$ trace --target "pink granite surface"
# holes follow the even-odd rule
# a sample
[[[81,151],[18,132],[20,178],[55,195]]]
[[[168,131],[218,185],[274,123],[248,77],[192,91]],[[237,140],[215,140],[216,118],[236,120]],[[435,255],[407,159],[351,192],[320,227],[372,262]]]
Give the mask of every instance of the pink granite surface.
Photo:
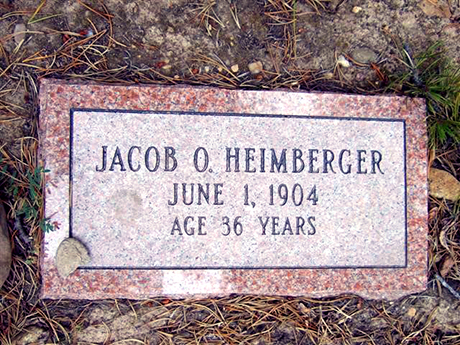
[[[117,86],[76,84],[53,80],[42,80],[40,90],[41,111],[40,124],[41,156],[49,172],[45,192],[45,215],[59,224],[59,229],[45,236],[41,264],[43,281],[42,298],[76,298],[80,299],[127,298],[139,299],[156,296],[189,297],[219,296],[233,293],[248,294],[324,296],[353,293],[370,298],[394,298],[424,290],[426,285],[427,247],[427,183],[425,108],[423,100],[394,97],[364,96],[278,91],[234,91],[209,88],[149,86]],[[93,259],[89,269],[80,269],[68,278],[60,278],[55,268],[54,256],[59,243],[69,236],[69,155],[70,109],[141,110],[159,112],[163,111],[301,115],[319,117],[308,125],[324,139],[337,121],[320,117],[391,119],[405,120],[407,183],[407,268],[401,268],[215,269],[103,269],[99,267],[169,267],[176,266],[175,262],[165,258],[178,247],[168,247],[168,240],[149,252],[140,245],[138,238],[143,232],[141,225],[135,232],[120,233],[116,243],[136,244],[132,254],[121,257],[122,252],[106,244],[113,240],[114,229],[131,226],[131,220],[154,221],[137,213],[135,202],[156,196],[164,200],[165,191],[153,196],[145,186],[134,196],[127,190],[120,205],[103,204],[111,195],[96,192],[98,174],[85,173],[99,153],[101,143],[117,137],[117,133],[126,131],[132,137],[136,132],[129,124],[135,121],[140,137],[145,137],[152,119],[145,122],[140,114],[124,114],[132,117],[122,126],[109,127],[110,121],[118,113],[102,114],[80,111],[74,113],[74,139],[78,137],[74,159],[81,159],[74,170],[74,207],[72,235],[89,244]],[[366,150],[375,149],[369,142],[384,148],[389,158],[385,173],[393,172],[389,180],[375,179],[367,186],[355,176],[349,179],[320,180],[324,197],[333,185],[344,185],[343,190],[334,191],[338,197],[357,195],[357,200],[349,200],[355,207],[353,217],[376,219],[379,210],[384,210],[383,222],[376,221],[367,241],[361,241],[359,236],[351,241],[338,241],[339,234],[324,229],[328,216],[334,225],[330,210],[320,203],[311,211],[324,221],[314,237],[317,244],[303,251],[309,255],[318,257],[316,261],[297,256],[299,264],[292,264],[302,247],[297,241],[265,239],[263,244],[256,241],[257,236],[240,241],[237,248],[225,248],[226,241],[215,243],[216,254],[221,249],[224,255],[211,263],[216,267],[227,266],[263,267],[346,266],[404,266],[405,258],[402,240],[403,195],[400,157],[402,153],[401,141],[403,132],[402,122],[349,121],[337,140],[347,146],[366,145],[366,140],[359,142],[360,138],[368,138]],[[239,128],[255,131],[262,125],[267,133],[273,132],[267,118],[261,123],[245,123],[219,121],[207,116],[199,126],[189,132],[183,127],[176,139],[189,138],[208,127]],[[227,261],[232,252],[250,253],[251,248],[276,248],[277,253],[290,244],[294,250],[284,252],[285,265],[278,265],[273,252],[251,258],[245,255]],[[255,215],[267,208],[260,195],[255,198],[257,205],[253,211],[232,205],[233,214]],[[227,133],[210,131],[205,144],[211,146]],[[241,188],[245,180],[234,179],[230,183],[238,193],[234,199],[241,199]],[[116,219],[116,215],[107,212],[117,208],[127,216]],[[361,213],[358,208],[367,209],[373,205],[376,213]],[[182,260],[193,254],[192,250],[177,254]],[[295,134],[294,125],[285,122],[285,129]],[[202,267],[207,260],[190,264],[191,268]],[[258,144],[246,135],[244,145]],[[159,185],[169,185],[172,180],[163,180],[160,175]],[[318,148],[332,141],[317,140]],[[166,120],[155,115],[156,126]],[[86,153],[94,151],[94,157],[81,158]],[[92,206],[90,216],[85,218],[88,204]],[[342,213],[344,226],[351,221]],[[104,228],[103,219],[109,219],[112,223]],[[334,193],[329,191],[329,201],[334,202]],[[252,185],[259,186],[261,181],[255,178]],[[364,198],[366,190],[375,196]],[[285,214],[295,216],[292,207]],[[160,253],[160,260],[155,262],[155,253]],[[123,181],[133,179],[125,173]],[[93,206],[102,205],[99,213]],[[158,214],[165,214],[159,205]],[[280,141],[281,148],[288,138]],[[284,181],[274,179],[270,184]],[[217,151],[210,157],[219,157]],[[220,241],[216,235],[211,241]],[[223,167],[215,166],[217,172]],[[203,242],[195,245],[207,246]],[[184,176],[185,170],[177,176]]]

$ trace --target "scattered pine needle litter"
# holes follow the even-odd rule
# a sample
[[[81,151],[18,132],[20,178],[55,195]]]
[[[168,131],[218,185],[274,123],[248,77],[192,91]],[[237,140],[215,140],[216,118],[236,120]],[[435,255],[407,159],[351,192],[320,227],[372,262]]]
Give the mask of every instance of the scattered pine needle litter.
[[[383,89],[364,90],[340,81],[326,80],[320,72],[283,67],[297,59],[297,19],[304,14],[298,12],[296,0],[265,0],[265,15],[273,35],[282,32],[282,39],[269,39],[267,45],[276,71],[263,71],[257,75],[235,73],[215,54],[197,54],[196,65],[182,75],[170,76],[159,66],[133,66],[128,59],[125,65],[111,67],[109,53],[114,50],[119,54],[129,53],[127,42],[118,42],[113,35],[112,15],[102,1],[87,2],[78,0],[79,4],[96,16],[100,21],[89,22],[88,29],[79,32],[50,30],[46,33],[62,38],[62,47],[52,52],[43,50],[27,55],[21,43],[9,55],[2,46],[15,38],[12,34],[0,38],[0,126],[19,121],[30,127],[30,135],[21,139],[19,154],[14,155],[8,146],[0,144],[0,168],[1,198],[6,205],[13,248],[13,263],[11,275],[0,291],[0,344],[14,344],[18,337],[40,331],[37,343],[91,344],[82,338],[96,328],[104,329],[104,336],[98,344],[339,344],[460,344],[460,314],[458,302],[448,289],[458,292],[460,283],[460,205],[430,198],[429,268],[431,280],[428,292],[415,296],[410,296],[395,302],[367,301],[355,296],[344,296],[326,299],[289,298],[261,296],[232,296],[214,299],[178,301],[160,298],[146,301],[48,301],[37,298],[40,285],[39,261],[41,239],[44,231],[52,231],[55,225],[43,218],[43,179],[46,174],[37,158],[38,79],[48,77],[105,83],[131,84],[136,83],[209,85],[226,88],[265,89],[285,88],[362,93],[382,93]],[[460,152],[448,135],[435,142],[433,166],[453,172],[460,172]],[[211,37],[215,37],[224,24],[214,10],[215,1],[202,1],[195,8],[197,19]],[[36,10],[15,11],[0,4],[0,9],[7,11],[0,19],[26,17],[30,24],[59,18],[60,13],[43,14],[44,1],[40,1]],[[411,94],[424,95],[416,92],[419,82],[414,76],[416,61],[395,86],[409,89]],[[432,123],[444,125],[453,118],[445,110],[456,105],[449,102],[442,110],[442,119],[436,119],[437,108],[431,110]],[[26,104],[15,104],[6,97],[21,88],[28,90]],[[444,85],[447,76],[440,80],[427,73],[431,85]],[[316,12],[324,9],[323,1],[309,0]],[[231,9],[234,22],[239,25],[238,3]],[[422,64],[435,54],[430,51],[418,60]],[[208,73],[200,69],[203,64],[214,66]],[[382,82],[388,77],[375,65]],[[441,135],[452,127],[434,128]],[[43,31],[28,31],[27,35],[40,35]],[[96,317],[102,309],[104,317]]]

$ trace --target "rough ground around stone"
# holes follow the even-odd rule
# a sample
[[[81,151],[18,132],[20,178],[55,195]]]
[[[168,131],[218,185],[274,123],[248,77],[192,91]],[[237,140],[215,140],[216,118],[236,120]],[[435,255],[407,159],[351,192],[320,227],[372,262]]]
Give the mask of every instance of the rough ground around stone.
[[[29,33],[22,37],[12,36],[0,44],[12,61],[19,57],[30,58],[27,64],[45,67],[52,61],[41,60],[40,56],[52,54],[63,46],[66,32],[78,33],[96,26],[99,31],[109,29],[101,17],[84,7],[83,3],[102,11],[101,2],[113,16],[114,38],[125,46],[115,45],[105,56],[106,69],[127,66],[128,70],[139,68],[147,72],[149,68],[169,76],[188,79],[196,68],[200,73],[216,73],[216,67],[201,60],[200,56],[219,58],[228,67],[238,64],[241,74],[249,71],[249,63],[260,61],[266,75],[279,71],[286,74],[314,70],[338,86],[357,86],[372,90],[379,82],[376,73],[370,67],[353,64],[348,68],[335,69],[337,57],[344,54],[353,58],[365,49],[369,58],[373,57],[371,51],[378,55],[378,67],[386,74],[407,71],[401,61],[400,47],[407,42],[413,53],[421,52],[437,40],[443,40],[449,56],[456,64],[460,63],[460,27],[458,23],[460,5],[458,1],[450,1],[450,19],[445,7],[449,0],[388,0],[382,1],[332,0],[326,3],[327,10],[317,14],[308,6],[308,1],[298,1],[298,13],[297,32],[297,58],[284,60],[285,36],[284,27],[270,22],[263,1],[246,0],[232,1],[216,1],[213,9],[224,26],[223,28],[213,22],[212,36],[207,34],[206,28],[199,15],[203,5],[214,1],[164,0],[153,1],[89,0],[47,0],[35,18],[44,18],[55,13],[59,16],[31,24],[27,22],[41,1],[34,0],[0,0],[0,14],[5,17],[0,23],[1,36],[8,37],[14,33],[17,24],[24,23]],[[436,322],[435,327],[458,334],[460,319],[458,302],[446,299],[450,294],[444,290],[442,299],[422,294],[393,304],[389,310],[394,320],[387,315],[387,310],[377,312],[385,302],[366,302],[362,310],[344,318],[344,325],[359,335],[367,332],[383,339],[386,334],[394,335],[396,318],[408,313],[407,305],[415,309],[415,317],[401,317],[401,333],[422,337],[432,311]],[[12,121],[0,122],[0,144],[20,156],[22,137],[33,136],[36,106],[32,87],[26,81],[28,76],[36,78],[35,70],[24,67],[25,74],[17,67],[4,72],[8,62],[0,58],[0,100],[10,105],[19,116]],[[88,327],[100,325],[101,321],[80,315],[86,307],[87,301],[59,301],[59,308],[49,311],[53,319],[72,323],[72,338]],[[115,329],[114,318],[131,313],[127,301],[116,301],[101,312],[108,318],[103,321]],[[330,326],[321,314],[318,324],[312,323],[307,316],[303,327],[325,335],[322,343],[337,343],[326,338]],[[288,342],[297,343],[291,333],[275,325],[273,320],[273,331],[266,334],[273,341],[285,335]],[[202,316],[195,316],[199,302],[190,302],[183,312],[184,318],[199,324]],[[250,309],[254,321],[265,322],[267,316]],[[236,6],[241,29],[235,23],[230,10],[231,4]],[[78,78],[88,68],[85,64],[69,72]],[[240,322],[241,329],[249,333],[257,331]],[[100,307],[102,301],[88,307],[87,314]],[[17,52],[18,39],[24,37],[25,41]],[[33,323],[36,316],[21,316]],[[341,320],[344,316],[338,312],[334,320]],[[354,14],[352,10],[357,5],[362,9]],[[441,7],[432,8],[429,3],[438,3]],[[45,327],[47,322],[34,321]],[[131,322],[126,327],[134,330]],[[15,92],[2,92],[9,88]],[[123,73],[115,78],[123,79]],[[130,333],[135,338],[144,338]],[[159,326],[159,331],[166,331]]]
[[[0,288],[7,278],[9,274],[11,265],[11,247],[10,240],[6,218],[6,214],[3,206],[0,201]]]
[[[82,316],[85,321],[77,329],[73,335],[73,340],[77,343],[94,343],[98,344],[128,341],[134,339],[146,341],[150,344],[161,344],[160,332],[170,329],[183,328],[185,333],[202,324],[209,318],[218,317],[216,313],[198,301],[186,301],[179,307],[173,304],[148,306],[149,302],[139,307],[129,307],[123,310],[118,310],[107,301],[96,304]],[[441,299],[433,294],[427,293],[419,299],[408,298],[398,303],[386,305],[387,311],[391,316],[408,323],[416,322],[422,324],[430,322],[430,326],[444,332],[455,331],[460,324],[460,303],[454,299]],[[379,328],[383,332],[392,330],[384,313],[378,313],[378,303],[373,307],[369,305],[356,311],[352,317],[346,319],[346,325],[352,332],[372,332]],[[253,344],[296,344],[301,342],[296,341],[296,323],[280,322],[265,336],[261,335]],[[309,319],[314,319],[316,311],[306,308],[303,303],[285,301],[297,306],[299,314],[303,314],[307,324]],[[179,332],[170,338],[170,343],[179,343],[183,334]],[[225,306],[221,309],[228,318],[225,309],[238,310],[239,305],[231,306]],[[244,325],[223,319],[221,323],[230,322],[236,330]],[[203,339],[212,340],[212,334],[209,334]],[[217,300],[214,306],[220,305]]]
[[[56,256],[56,265],[58,272],[62,277],[66,277],[73,273],[79,266],[83,266],[90,262],[90,257],[88,252],[84,245],[79,241],[73,238],[67,238],[61,242],[58,248]]]
[[[460,182],[452,175],[446,171],[437,169],[432,167],[429,172],[429,194],[437,198],[443,198],[452,201],[456,201],[460,199]]]

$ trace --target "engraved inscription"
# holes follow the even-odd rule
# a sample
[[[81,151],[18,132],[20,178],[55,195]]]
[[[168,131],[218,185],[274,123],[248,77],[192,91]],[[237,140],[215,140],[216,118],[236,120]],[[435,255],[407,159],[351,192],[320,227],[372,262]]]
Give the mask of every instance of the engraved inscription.
[[[350,119],[311,118],[306,116],[285,117],[248,115],[234,116],[203,116],[199,114],[126,113],[106,112],[98,119],[89,111],[78,111],[73,114],[72,168],[73,172],[73,233],[90,246],[105,246],[108,230],[115,240],[110,247],[111,258],[97,257],[91,262],[96,267],[195,268],[233,267],[238,268],[304,267],[399,267],[405,264],[405,179],[404,124],[401,120],[381,121]],[[102,121],[108,130],[106,135],[84,133],[86,142],[79,139],[81,128],[90,128],[95,121]],[[114,208],[110,219],[105,220],[95,207],[86,207],[91,203]],[[94,229],[90,232],[79,228],[77,220],[84,217],[94,220]],[[373,262],[362,262],[355,252],[372,253]],[[135,204],[118,193],[109,192],[115,187],[126,195],[135,195]],[[395,256],[386,257],[385,247],[390,247]],[[131,121],[138,124],[136,128],[123,125]],[[153,133],[150,128],[162,128]],[[378,133],[391,133],[388,137]]]
[[[297,148],[279,150],[263,148],[253,148],[225,147],[225,171],[243,174],[248,173],[280,173],[333,174],[340,173],[345,175],[354,173],[359,174],[384,174],[381,167],[383,156],[382,152],[374,149],[361,149],[357,150],[345,149],[335,152],[328,149],[308,149],[305,154],[303,150]],[[173,183],[171,189],[171,195],[167,202],[167,206],[214,205],[224,205],[223,197],[224,183]],[[285,235],[316,234],[315,216],[302,217],[298,216],[294,219],[274,217],[258,217],[262,228],[262,234]],[[289,202],[295,206],[301,206],[304,201],[317,205],[318,199],[316,184],[304,195],[304,190],[299,183],[295,183],[290,190],[286,184],[269,185],[269,206],[274,206],[277,198],[277,205],[284,206]],[[163,147],[163,156],[155,146],[149,146],[142,156],[147,172],[157,172],[162,161],[162,172],[174,172],[180,164],[176,158],[177,149],[171,146]],[[183,219],[175,218],[172,223],[171,235],[207,235],[204,231],[206,217],[189,215]],[[95,172],[104,172],[110,164],[109,172],[127,171],[119,146],[115,147],[112,159],[107,162],[108,145],[102,145],[101,165],[95,167]],[[203,147],[198,147],[193,152],[193,167],[199,173],[205,172],[209,166],[210,158],[207,150]],[[138,146],[131,146],[125,152],[127,165],[131,171],[138,172],[141,168],[141,159],[142,148]],[[228,236],[232,231],[229,218],[225,216],[222,223],[228,230],[221,235]],[[245,185],[243,205],[249,205],[249,185]],[[243,225],[236,220],[242,217],[238,216],[235,221],[240,230],[236,231],[237,225],[233,226],[235,234],[241,235],[243,231]],[[133,158],[133,152],[137,153],[137,158]],[[244,168],[240,169],[240,161]],[[251,202],[251,206],[255,207],[255,203]],[[304,231],[305,224],[308,230]],[[272,230],[267,232],[267,227]]]

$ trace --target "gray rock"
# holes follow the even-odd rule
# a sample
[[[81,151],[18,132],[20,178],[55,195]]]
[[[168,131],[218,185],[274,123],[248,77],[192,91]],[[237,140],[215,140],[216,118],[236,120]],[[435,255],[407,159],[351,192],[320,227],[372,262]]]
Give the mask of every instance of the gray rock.
[[[9,234],[7,224],[5,211],[3,206],[0,202],[0,288],[7,278],[9,274],[11,265],[11,246]]]
[[[61,242],[57,250],[55,261],[58,272],[62,277],[66,277],[73,273],[79,266],[84,266],[90,262],[90,257],[88,251],[85,247],[81,242],[74,238],[67,238]]]
[[[114,308],[103,307],[94,309],[87,318],[91,321],[89,326],[75,331],[74,336],[75,342],[79,344],[110,343],[122,343],[128,339],[136,339],[148,337],[151,343],[161,343],[155,337],[158,329],[166,326],[173,317],[174,313],[174,309],[169,309],[163,306],[155,306],[151,307],[143,306],[135,311],[120,315],[120,312]]]
[[[22,332],[13,340],[13,344],[16,345],[21,345],[40,344],[44,344],[48,341],[49,335],[47,331],[41,328],[34,326],[32,326],[27,328]]]
[[[26,34],[26,29],[27,31],[25,24],[21,23],[17,24],[16,23],[14,30],[14,39],[16,44],[20,44],[22,40],[25,40]]]
[[[358,48],[353,51],[351,55],[354,60],[360,63],[365,64],[373,62],[376,62],[378,55],[372,50],[368,48],[364,47],[360,48]]]
[[[351,63],[342,55],[340,55],[337,60],[337,64],[341,66],[342,67],[347,68],[351,66]]]
[[[248,67],[249,71],[253,74],[257,74],[262,72],[263,68],[263,65],[261,61],[258,61],[250,63],[249,62]]]

